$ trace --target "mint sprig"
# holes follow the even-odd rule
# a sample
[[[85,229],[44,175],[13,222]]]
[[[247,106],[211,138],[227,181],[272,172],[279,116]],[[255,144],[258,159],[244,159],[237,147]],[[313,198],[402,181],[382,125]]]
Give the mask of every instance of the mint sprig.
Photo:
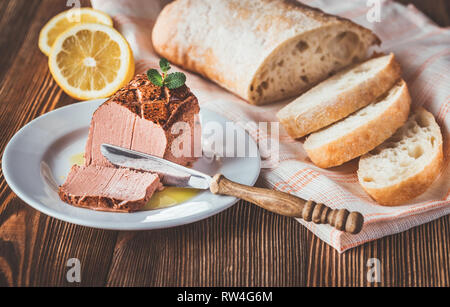
[[[149,79],[154,85],[162,87],[163,85],[163,79],[162,77],[156,69],[151,69],[147,71],[147,75]]]
[[[160,67],[163,72],[163,73],[167,73],[171,68],[170,64],[168,60],[164,58],[162,58],[159,63]]]
[[[165,86],[170,89],[175,89],[180,87],[184,85],[186,81],[186,77],[184,73],[178,72],[168,74],[168,71],[172,68],[168,60],[164,58],[162,58],[159,63],[162,72],[162,76],[156,69],[150,69],[147,71],[147,75],[150,81],[155,85],[161,87]]]
[[[171,74],[170,74],[166,77],[164,81],[164,85],[168,87],[170,89],[175,89],[180,87],[184,85],[186,81],[186,75],[180,72],[176,72]]]

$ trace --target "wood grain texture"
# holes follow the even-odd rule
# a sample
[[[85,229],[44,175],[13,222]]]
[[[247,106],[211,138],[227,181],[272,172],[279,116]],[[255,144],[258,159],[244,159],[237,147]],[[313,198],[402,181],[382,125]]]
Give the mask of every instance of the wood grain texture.
[[[293,219],[279,216],[242,201],[231,208],[211,218],[189,225],[163,230],[136,232],[122,232],[91,229],[62,222],[39,213],[20,200],[9,188],[0,173],[0,286],[225,286],[450,286],[450,215],[397,235],[387,237],[353,249],[341,255],[316,237]],[[8,141],[20,128],[33,119],[53,109],[75,102],[61,91],[49,74],[46,57],[40,53],[37,44],[39,31],[48,19],[66,8],[66,0],[0,0],[0,149],[1,154]],[[81,284],[71,284],[66,281],[67,261],[70,257],[81,260]],[[380,283],[367,282],[369,258],[378,258],[380,262]],[[436,1],[435,14],[443,14],[442,7],[448,7],[446,1]],[[418,0],[418,7],[425,1]],[[88,1],[82,1],[83,5],[89,5]],[[444,14],[448,21],[448,9]]]
[[[300,242],[306,242],[306,231],[294,220],[267,212],[252,205],[241,202],[234,207],[209,219],[192,224],[170,229],[144,232],[120,233],[117,242],[107,284],[111,286],[128,285],[153,286],[246,286],[250,285],[271,286],[300,286],[305,284],[304,276],[306,260],[306,251]],[[300,231],[291,231],[296,227]]]

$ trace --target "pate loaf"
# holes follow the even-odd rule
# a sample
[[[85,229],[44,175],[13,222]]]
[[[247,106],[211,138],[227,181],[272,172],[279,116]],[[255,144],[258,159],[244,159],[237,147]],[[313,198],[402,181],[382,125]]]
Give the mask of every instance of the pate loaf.
[[[85,159],[86,165],[93,164],[108,167],[112,166],[101,152],[101,144],[110,144],[157,156],[182,165],[188,165],[196,161],[194,153],[200,142],[196,142],[195,126],[198,126],[195,118],[199,111],[198,100],[186,85],[170,90],[166,87],[162,88],[153,84],[145,74],[139,74],[129,84],[117,92],[94,112],[91,123],[85,151]],[[178,138],[182,131],[176,134],[172,132],[174,125],[180,122],[188,125],[191,133],[184,133],[186,146],[186,150],[180,150],[173,146],[174,140]]]
[[[88,166],[73,165],[65,183],[60,187],[58,192],[62,201],[77,207],[88,208],[92,210],[115,212],[132,212],[137,211],[143,207],[150,199],[153,194],[161,188],[161,184],[158,175],[147,172],[141,172],[123,168],[97,166],[92,164]]]

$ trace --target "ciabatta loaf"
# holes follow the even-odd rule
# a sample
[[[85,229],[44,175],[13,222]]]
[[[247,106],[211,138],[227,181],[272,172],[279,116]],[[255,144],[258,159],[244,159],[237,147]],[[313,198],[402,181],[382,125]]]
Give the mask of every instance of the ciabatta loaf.
[[[278,112],[277,117],[290,136],[294,138],[299,138],[311,133],[338,121],[373,102],[381,95],[387,92],[400,78],[401,70],[399,65],[392,54],[369,60],[361,64],[343,71],[337,74],[316,86],[289,104]]]
[[[405,125],[401,128],[387,141],[360,159],[358,174],[359,181],[363,188],[380,204],[392,206],[401,204],[423,193],[433,182],[438,176],[441,171],[443,163],[443,142],[440,129],[432,114],[420,107],[408,120]]]
[[[318,132],[311,134],[304,144],[304,148],[313,162],[320,167],[327,168],[340,165],[366,153],[378,146],[394,134],[407,120],[410,108],[411,98],[406,83],[402,80],[392,88],[388,93],[381,97],[375,102],[363,108],[344,119]]]
[[[293,1],[281,0],[177,0],[166,6],[160,14],[153,29],[152,39],[155,50],[173,63],[203,75],[251,103],[257,105],[264,104],[299,95],[334,72],[365,58],[369,47],[381,41],[369,30],[354,23],[349,20],[326,14],[321,11]]]

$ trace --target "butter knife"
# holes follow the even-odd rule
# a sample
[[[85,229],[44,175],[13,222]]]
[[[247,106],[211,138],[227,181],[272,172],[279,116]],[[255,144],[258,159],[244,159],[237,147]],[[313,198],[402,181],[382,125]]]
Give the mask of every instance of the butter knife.
[[[272,212],[282,215],[297,218],[301,218],[308,222],[312,222],[316,224],[328,224],[341,231],[356,234],[360,232],[364,223],[364,219],[361,213],[357,212],[350,212],[345,209],[332,209],[323,204],[315,202],[311,200],[307,201],[293,195],[284,192],[268,189],[243,185],[232,181],[226,178],[222,174],[218,174],[213,177],[203,173],[154,156],[108,144],[101,144],[101,151],[105,158],[115,166],[156,173],[160,176],[161,181],[163,185],[187,188],[192,188],[204,190],[209,190],[214,194],[233,196],[247,201]]]

